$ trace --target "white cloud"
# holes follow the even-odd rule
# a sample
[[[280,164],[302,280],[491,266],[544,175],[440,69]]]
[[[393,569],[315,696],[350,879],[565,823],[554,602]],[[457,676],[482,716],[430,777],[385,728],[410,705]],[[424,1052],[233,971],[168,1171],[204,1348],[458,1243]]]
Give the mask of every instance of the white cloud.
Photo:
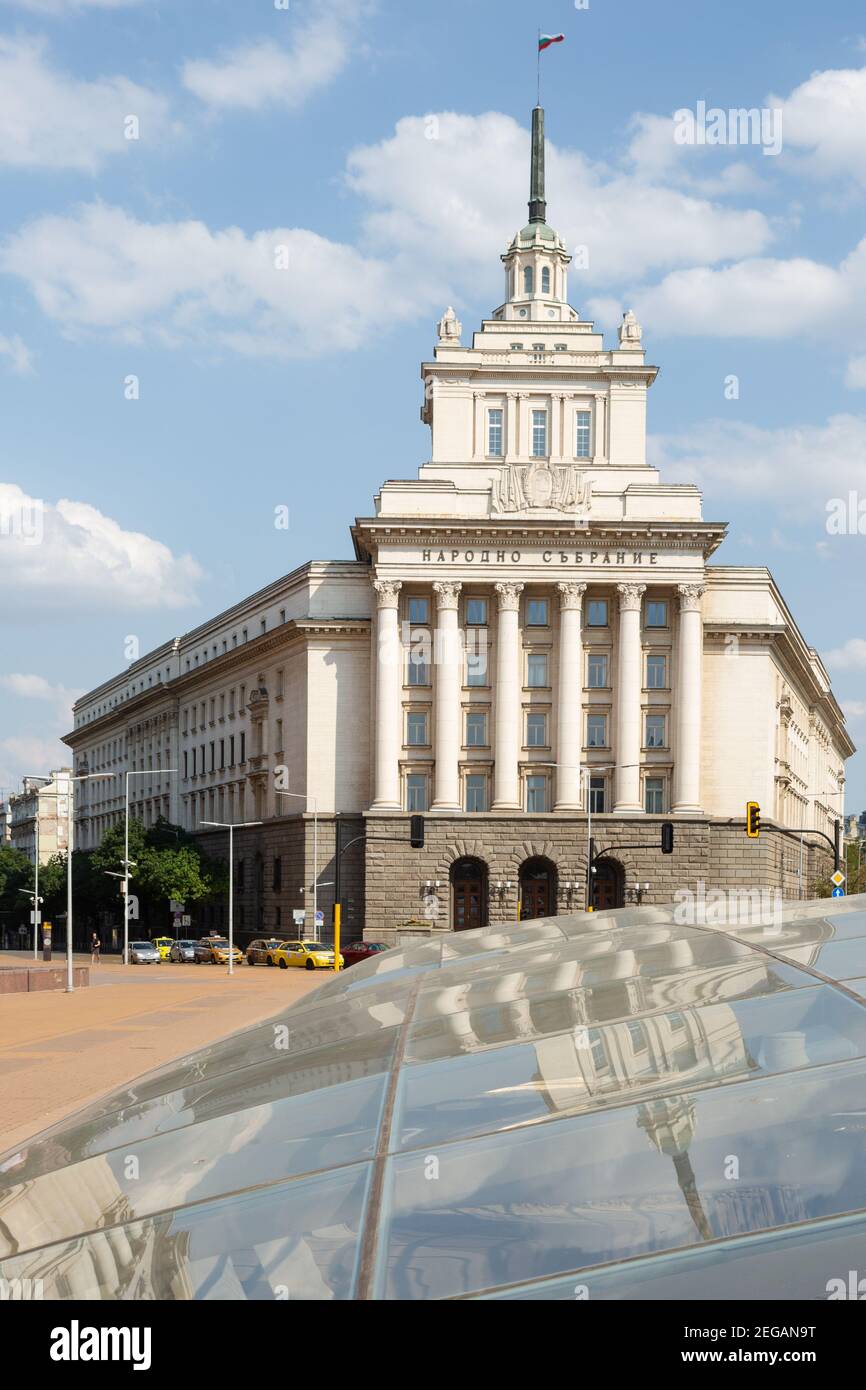
[[[20,374],[26,374],[32,370],[32,353],[17,334],[10,337],[0,334],[0,358],[8,359],[8,363],[12,370]]]
[[[23,733],[0,738],[0,789],[18,791],[24,776],[45,775],[48,770],[71,765],[71,752],[60,740],[61,733],[71,726],[71,721],[62,729],[58,728],[57,733],[53,738],[38,734]]]
[[[529,133],[511,117],[495,112],[472,117],[447,112],[399,120],[394,135],[378,144],[353,150],[348,159],[347,183],[373,207],[365,222],[370,245],[391,247],[413,258],[419,268],[435,264],[460,284],[477,283],[478,271],[488,274],[507,236],[526,221],[520,191],[528,191]],[[571,247],[588,247],[589,269],[571,271],[572,301],[580,302],[582,284],[609,282],[675,266],[710,263],[758,253],[771,242],[771,227],[762,212],[725,209],[709,201],[587,160],[581,152],[563,149],[549,140],[547,154],[548,219]]]
[[[72,705],[85,692],[53,683],[41,675],[30,673],[0,674],[0,691],[8,693],[3,722],[5,728],[29,718],[38,724],[38,732],[23,731],[0,738],[0,787],[17,788],[23,776],[43,773],[51,768],[70,765],[70,752],[60,741],[60,736],[73,726]]]
[[[196,602],[195,584],[203,572],[189,555],[176,556],[163,544],[142,533],[127,530],[89,504],[60,498],[54,505],[31,497],[15,484],[0,484],[0,590],[4,595],[7,620],[40,612],[54,615],[82,610],[176,608]]]
[[[851,638],[841,647],[825,652],[822,659],[828,667],[841,670],[866,670],[866,639],[860,638]]]
[[[747,258],[717,269],[707,265],[673,271],[655,285],[631,288],[624,297],[654,333],[725,337],[747,337],[769,340],[784,338],[799,332],[813,333],[820,327],[832,328],[836,338],[843,334],[852,345],[866,344],[866,237],[835,267],[805,258]],[[589,302],[589,310],[606,323],[618,311],[620,302],[602,297]],[[855,384],[859,375],[855,357],[849,370],[849,384]]]
[[[816,72],[784,98],[771,95],[767,104],[781,107],[785,162],[795,164],[796,171],[821,179],[843,177],[847,183],[852,178],[866,184],[866,151],[862,133],[866,125],[866,67],[858,69],[834,69]]]
[[[140,140],[153,142],[168,126],[166,99],[120,76],[106,77],[90,82],[78,80],[50,66],[43,39],[0,37],[0,164],[20,168],[73,169],[89,173],[97,172],[109,156],[127,152],[137,144],[125,137],[124,120],[131,115],[138,117]]]
[[[853,721],[866,718],[866,702],[855,700],[841,700],[841,705],[846,718]]]
[[[211,106],[256,110],[270,104],[296,109],[313,94],[331,83],[343,70],[357,47],[357,22],[365,7],[361,0],[308,0],[306,22],[289,30],[292,38],[287,45],[268,39],[239,46],[216,60],[189,60],[183,67],[182,78],[184,85],[201,100]]]
[[[0,267],[27,280],[43,311],[71,330],[108,329],[130,337],[153,336],[168,345],[196,342],[251,355],[291,356],[360,346],[372,328],[433,309],[439,299],[419,276],[395,272],[393,265],[302,229],[278,228],[248,236],[237,227],[213,232],[201,221],[143,223],[119,209],[91,203],[71,217],[41,217],[11,239],[0,256]],[[279,268],[280,248],[286,248],[286,268]]]
[[[859,355],[851,358],[847,365],[845,377],[845,385],[850,389],[866,389],[866,355]]]
[[[679,434],[649,436],[648,457],[668,481],[694,482],[717,496],[737,496],[772,501],[775,516],[810,521],[824,531],[828,515],[827,504],[832,498],[846,498],[851,489],[866,493],[866,417],[839,413],[822,424],[770,428],[719,419],[700,422]]]

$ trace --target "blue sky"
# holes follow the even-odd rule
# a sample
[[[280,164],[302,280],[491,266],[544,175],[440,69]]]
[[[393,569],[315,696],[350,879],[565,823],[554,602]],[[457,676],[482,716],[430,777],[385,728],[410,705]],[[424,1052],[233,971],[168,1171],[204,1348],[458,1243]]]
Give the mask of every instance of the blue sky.
[[[591,0],[586,10],[567,0],[303,0],[37,0],[0,0],[0,517],[28,516],[26,498],[44,499],[44,543],[0,534],[4,619],[0,679],[0,788],[57,761],[71,697],[122,668],[127,636],[146,651],[308,559],[351,556],[348,527],[386,477],[411,477],[428,452],[417,366],[431,354],[435,318],[451,302],[469,331],[501,300],[500,250],[525,217],[528,114],[535,98],[535,29],[567,36],[542,58],[549,138],[548,215],[570,244],[587,246],[589,267],[571,274],[571,301],[610,332],[623,307],[634,306],[659,377],[650,395],[651,452],[667,478],[701,483],[707,518],[732,523],[720,562],[769,565],[809,641],[825,654],[855,740],[866,747],[866,240],[866,17],[856,0],[687,5],[681,0]],[[750,145],[678,145],[672,113],[705,105],[781,110],[781,153]],[[864,504],[863,535],[827,532],[828,503],[852,493]],[[866,808],[866,755],[849,764],[849,810]],[[291,529],[274,529],[274,507],[290,507]],[[274,248],[286,246],[287,270],[274,269]]]

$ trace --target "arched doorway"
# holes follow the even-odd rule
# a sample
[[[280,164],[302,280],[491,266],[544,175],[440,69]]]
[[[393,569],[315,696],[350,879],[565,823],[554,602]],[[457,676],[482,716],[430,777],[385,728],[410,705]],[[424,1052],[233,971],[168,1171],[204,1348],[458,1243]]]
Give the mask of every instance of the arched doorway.
[[[451,868],[450,875],[452,890],[452,925],[454,930],[476,929],[487,925],[488,877],[487,865],[480,859],[466,857],[455,861]]]
[[[520,896],[520,921],[555,915],[556,911],[556,869],[551,861],[540,856],[527,859],[521,867],[519,876]]]
[[[609,910],[624,906],[624,893],[625,875],[623,867],[618,861],[605,857],[598,861],[597,871],[593,876],[593,902],[596,910]]]

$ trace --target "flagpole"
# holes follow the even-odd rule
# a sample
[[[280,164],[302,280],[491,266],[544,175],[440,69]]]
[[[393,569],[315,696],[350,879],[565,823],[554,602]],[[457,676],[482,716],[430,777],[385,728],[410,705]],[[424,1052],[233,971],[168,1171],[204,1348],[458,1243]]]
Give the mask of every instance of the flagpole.
[[[538,33],[537,50],[537,106],[541,106],[540,99],[540,77],[541,31],[539,27]]]

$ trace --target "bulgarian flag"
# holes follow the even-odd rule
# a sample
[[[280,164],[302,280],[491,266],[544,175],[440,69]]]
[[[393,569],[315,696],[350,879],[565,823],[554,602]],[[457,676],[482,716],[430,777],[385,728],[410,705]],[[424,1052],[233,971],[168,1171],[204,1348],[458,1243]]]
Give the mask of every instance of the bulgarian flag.
[[[554,36],[541,34],[538,41],[538,52],[540,53],[552,45],[564,41],[565,34],[552,35]]]

